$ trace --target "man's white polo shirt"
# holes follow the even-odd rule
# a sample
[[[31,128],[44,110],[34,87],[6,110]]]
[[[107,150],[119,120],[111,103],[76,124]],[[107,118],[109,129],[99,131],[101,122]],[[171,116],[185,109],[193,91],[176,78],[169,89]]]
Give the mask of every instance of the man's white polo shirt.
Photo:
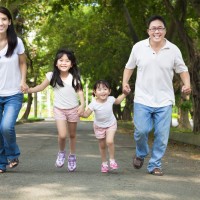
[[[186,71],[189,71],[183,60],[182,55],[178,47],[167,40],[165,46],[157,53],[152,49],[149,43],[149,39],[145,39],[135,44],[132,49],[129,59],[125,67],[128,69],[133,69],[137,67],[137,75],[135,87],[135,93],[134,102],[143,104],[144,105],[152,107],[161,107],[169,105],[175,104],[175,101],[173,85],[172,79],[173,81],[174,72],[179,73]]]

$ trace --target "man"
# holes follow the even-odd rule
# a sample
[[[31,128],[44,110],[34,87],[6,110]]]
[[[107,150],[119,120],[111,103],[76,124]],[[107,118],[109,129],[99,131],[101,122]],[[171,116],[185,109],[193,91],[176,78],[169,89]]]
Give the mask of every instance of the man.
[[[172,110],[172,106],[175,102],[174,92],[172,83],[174,72],[179,73],[182,81],[183,81],[182,92],[186,95],[190,94],[191,90],[190,85],[190,77],[188,71],[188,69],[183,61],[181,53],[177,46],[165,39],[166,31],[166,24],[164,20],[161,16],[153,16],[149,18],[148,23],[147,22],[148,27],[147,31],[149,38],[136,43],[133,47],[128,61],[125,67],[123,77],[123,92],[126,94],[130,92],[129,79],[137,65],[137,75],[135,87],[134,106],[134,124],[135,128],[134,137],[136,144],[136,153],[133,159],[133,164],[134,168],[139,169],[143,166],[144,158],[149,154],[148,137],[149,132],[154,128],[154,141],[151,152],[151,156],[147,168],[148,172],[153,175],[162,176],[163,172],[161,166],[161,160],[164,155],[167,145],[169,136]]]

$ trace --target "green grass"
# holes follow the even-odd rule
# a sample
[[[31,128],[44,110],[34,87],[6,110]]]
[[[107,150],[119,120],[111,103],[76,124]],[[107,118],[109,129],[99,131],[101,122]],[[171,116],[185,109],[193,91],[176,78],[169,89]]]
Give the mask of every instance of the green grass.
[[[124,133],[129,133],[134,131],[134,126],[132,121],[118,121],[118,124],[119,132],[122,131]],[[170,132],[183,133],[188,133],[188,134],[192,133],[192,130],[190,129],[185,129],[177,127],[171,127],[170,130]]]
[[[193,133],[191,129],[188,129],[176,127],[171,127],[170,130],[170,132],[183,133]]]

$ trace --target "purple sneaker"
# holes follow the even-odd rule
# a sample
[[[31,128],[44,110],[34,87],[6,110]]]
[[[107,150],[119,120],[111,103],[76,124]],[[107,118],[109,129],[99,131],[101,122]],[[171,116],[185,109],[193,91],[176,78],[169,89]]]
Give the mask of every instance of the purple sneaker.
[[[72,172],[76,170],[76,156],[71,154],[68,156],[68,171]]]
[[[55,166],[59,168],[63,167],[65,161],[65,157],[66,153],[65,151],[59,151],[57,156],[57,160],[56,161]]]

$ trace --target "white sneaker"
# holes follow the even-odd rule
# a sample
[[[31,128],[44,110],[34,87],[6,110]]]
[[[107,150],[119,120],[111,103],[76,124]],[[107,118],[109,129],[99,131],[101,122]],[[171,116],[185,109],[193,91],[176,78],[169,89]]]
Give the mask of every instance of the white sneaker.
[[[55,166],[59,168],[63,167],[65,161],[65,157],[66,153],[65,151],[60,152],[62,151],[59,151],[57,156],[57,160],[56,161]]]
[[[71,154],[68,156],[68,171],[72,172],[75,171],[76,167],[76,156]]]

